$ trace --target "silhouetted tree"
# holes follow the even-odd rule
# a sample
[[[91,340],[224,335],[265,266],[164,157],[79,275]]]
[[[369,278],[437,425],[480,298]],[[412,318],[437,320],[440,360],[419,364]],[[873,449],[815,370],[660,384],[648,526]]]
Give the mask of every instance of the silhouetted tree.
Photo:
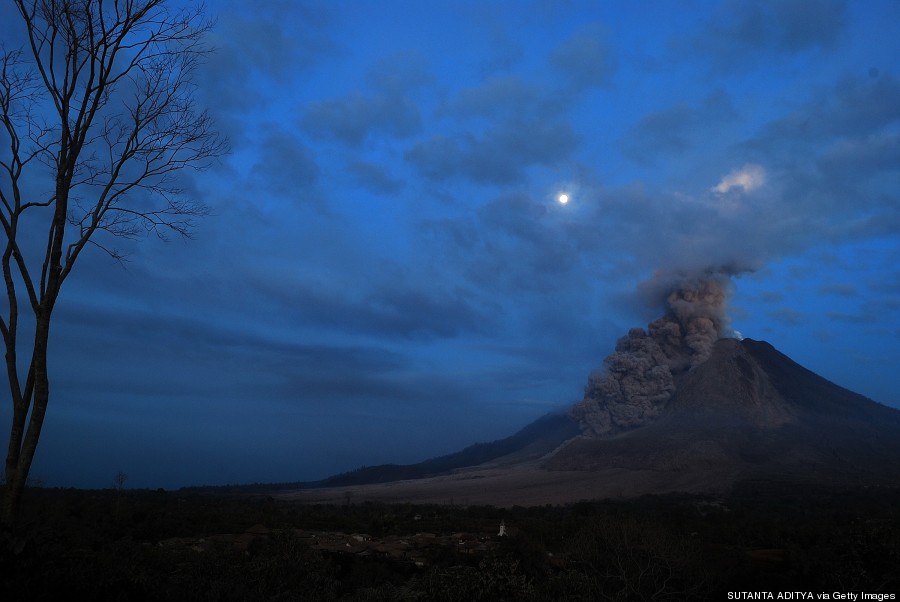
[[[2,522],[13,526],[39,438],[49,398],[48,347],[51,319],[62,286],[88,242],[120,260],[124,255],[109,243],[117,237],[133,238],[145,233],[190,235],[192,219],[208,212],[203,204],[181,194],[174,176],[185,167],[203,168],[226,150],[224,140],[214,131],[208,113],[196,109],[191,75],[207,50],[201,41],[210,24],[203,19],[203,7],[173,8],[163,0],[13,0],[25,34],[22,49],[0,48],[0,219],[6,240],[2,255],[2,271],[6,289],[6,309],[0,318],[13,411],[6,462]]]

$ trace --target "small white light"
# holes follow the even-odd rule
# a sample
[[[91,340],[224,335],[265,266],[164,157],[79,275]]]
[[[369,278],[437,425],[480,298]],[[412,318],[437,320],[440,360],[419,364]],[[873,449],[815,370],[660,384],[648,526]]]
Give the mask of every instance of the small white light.
[[[567,204],[569,201],[569,197],[566,193],[562,193],[558,195],[558,202],[561,204]]]

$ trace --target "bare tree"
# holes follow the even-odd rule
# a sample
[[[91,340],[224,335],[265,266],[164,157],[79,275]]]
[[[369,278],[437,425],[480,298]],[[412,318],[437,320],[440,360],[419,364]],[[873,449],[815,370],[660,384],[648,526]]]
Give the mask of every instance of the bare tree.
[[[124,488],[125,481],[127,480],[128,475],[123,471],[117,471],[113,478],[113,486],[116,491],[121,492]]]
[[[121,260],[124,255],[111,244],[117,237],[134,238],[146,233],[190,235],[194,218],[208,212],[203,204],[185,196],[178,187],[176,175],[185,167],[202,169],[227,150],[225,141],[214,131],[209,114],[197,110],[191,76],[207,49],[201,41],[210,24],[203,17],[203,7],[175,8],[160,0],[13,0],[25,32],[22,49],[0,48],[0,219],[7,240],[1,259],[7,306],[0,319],[13,412],[6,460],[2,520],[8,527],[14,525],[51,394],[47,360],[51,318],[62,286],[88,242]]]

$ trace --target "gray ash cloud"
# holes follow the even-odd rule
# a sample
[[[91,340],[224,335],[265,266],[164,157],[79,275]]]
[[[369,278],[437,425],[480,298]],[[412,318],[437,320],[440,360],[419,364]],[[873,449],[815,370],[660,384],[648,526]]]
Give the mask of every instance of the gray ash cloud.
[[[666,314],[649,324],[647,329],[634,328],[618,341],[614,352],[605,358],[602,368],[589,377],[583,400],[570,411],[588,436],[606,436],[647,423],[660,413],[676,389],[676,376],[708,360],[716,340],[733,335],[727,316],[727,301],[732,290],[731,275],[741,270],[720,268],[696,274],[676,273],[660,273],[639,288],[639,294],[651,303],[664,303]]]

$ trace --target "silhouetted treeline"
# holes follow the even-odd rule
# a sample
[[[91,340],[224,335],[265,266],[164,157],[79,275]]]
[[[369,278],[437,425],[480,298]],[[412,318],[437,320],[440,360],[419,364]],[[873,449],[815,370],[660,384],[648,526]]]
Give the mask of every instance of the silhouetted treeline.
[[[22,533],[4,536],[0,561],[0,589],[9,600],[107,599],[132,600],[677,600],[726,599],[727,591],[897,591],[900,587],[900,491],[895,488],[833,488],[759,481],[744,483],[726,497],[672,495],[528,508],[469,507],[363,504],[306,506],[265,497],[197,495],[159,491],[28,489]],[[415,556],[402,552],[414,543],[418,548]],[[508,535],[497,536],[502,520]]]

